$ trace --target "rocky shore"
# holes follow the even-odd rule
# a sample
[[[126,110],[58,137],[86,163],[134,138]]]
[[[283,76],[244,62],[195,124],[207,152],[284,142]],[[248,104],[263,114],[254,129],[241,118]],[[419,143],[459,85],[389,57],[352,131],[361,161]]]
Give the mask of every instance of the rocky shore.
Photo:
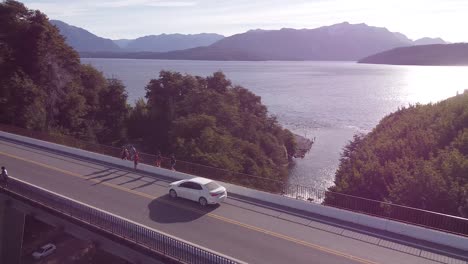
[[[305,154],[309,152],[312,147],[312,146],[315,141],[315,137],[312,139],[307,138],[296,134],[294,134],[297,143],[297,147],[295,155],[292,157],[297,158],[304,158]]]

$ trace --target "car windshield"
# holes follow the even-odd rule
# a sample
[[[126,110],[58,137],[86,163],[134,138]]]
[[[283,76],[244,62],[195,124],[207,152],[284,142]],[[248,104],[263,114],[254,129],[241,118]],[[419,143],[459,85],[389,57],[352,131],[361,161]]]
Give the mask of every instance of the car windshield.
[[[205,187],[210,191],[212,191],[220,187],[220,185],[214,182],[210,182],[206,184],[205,183]]]

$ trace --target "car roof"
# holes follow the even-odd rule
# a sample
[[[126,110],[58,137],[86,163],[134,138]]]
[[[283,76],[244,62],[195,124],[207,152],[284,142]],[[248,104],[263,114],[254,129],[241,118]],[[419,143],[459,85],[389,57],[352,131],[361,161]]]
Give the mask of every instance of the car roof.
[[[189,180],[188,181],[197,183],[203,185],[207,184],[208,183],[213,181],[210,179],[203,178],[201,177],[195,177],[197,178],[193,178]]]
[[[53,244],[49,243],[50,244],[43,245],[41,248],[43,249],[53,246]]]

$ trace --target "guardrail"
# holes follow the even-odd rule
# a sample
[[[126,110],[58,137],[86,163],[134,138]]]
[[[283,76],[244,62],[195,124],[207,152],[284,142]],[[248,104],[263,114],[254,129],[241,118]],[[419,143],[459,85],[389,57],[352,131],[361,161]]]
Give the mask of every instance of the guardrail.
[[[281,181],[273,180],[268,178],[233,172],[226,170],[183,161],[177,161],[177,170],[188,174],[195,175],[238,185],[275,194],[280,194],[289,197],[297,199],[365,214],[412,224],[465,236],[468,236],[468,219],[450,215],[384,202],[340,193],[336,193],[321,189],[306,186],[287,184]],[[54,135],[32,131],[8,125],[0,124],[0,130],[42,140],[111,156],[120,157],[121,153],[121,148],[112,147],[78,140],[70,137],[59,135]],[[140,153],[141,162],[146,164],[153,165],[156,158],[154,154]],[[163,157],[162,164],[162,168],[170,168],[170,159]]]
[[[85,224],[92,226],[140,247],[145,250],[150,250],[156,253],[179,263],[212,264],[229,264],[244,263],[225,256],[220,255],[211,251],[162,233],[126,219],[57,194],[48,191],[20,180],[16,179],[10,177],[7,187],[1,186],[0,191],[12,195],[16,195],[22,198],[43,206],[58,213],[74,218]]]
[[[290,197],[320,204],[365,214],[412,224],[465,236],[468,236],[468,219],[464,218],[435,212],[395,204],[388,202],[379,201],[345,194],[316,189],[316,188],[297,185],[289,185],[284,188],[283,195]]]
[[[180,172],[234,184],[258,190],[280,194],[285,182],[276,180],[270,178],[235,172],[220,168],[198,164],[181,160],[177,160],[176,165],[176,170]],[[120,158],[122,153],[122,148],[115,147],[79,140],[73,137],[56,134],[52,134],[28,130],[23,128],[4,124],[0,124],[0,130],[11,133],[63,145],[101,154],[107,155]],[[145,164],[155,166],[156,155],[145,153],[139,151],[139,162]],[[167,169],[171,169],[170,158],[166,157],[162,157],[161,167]]]

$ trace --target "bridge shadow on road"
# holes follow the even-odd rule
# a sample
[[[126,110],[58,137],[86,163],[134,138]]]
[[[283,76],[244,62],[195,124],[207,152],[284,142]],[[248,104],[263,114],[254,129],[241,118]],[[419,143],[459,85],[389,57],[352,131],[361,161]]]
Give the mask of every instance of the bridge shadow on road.
[[[173,199],[168,196],[170,195],[165,195],[153,200],[148,204],[149,213],[150,219],[156,222],[161,223],[180,223],[193,221],[217,209],[220,205],[210,205],[205,207],[201,207],[198,203],[184,199],[179,198]]]

